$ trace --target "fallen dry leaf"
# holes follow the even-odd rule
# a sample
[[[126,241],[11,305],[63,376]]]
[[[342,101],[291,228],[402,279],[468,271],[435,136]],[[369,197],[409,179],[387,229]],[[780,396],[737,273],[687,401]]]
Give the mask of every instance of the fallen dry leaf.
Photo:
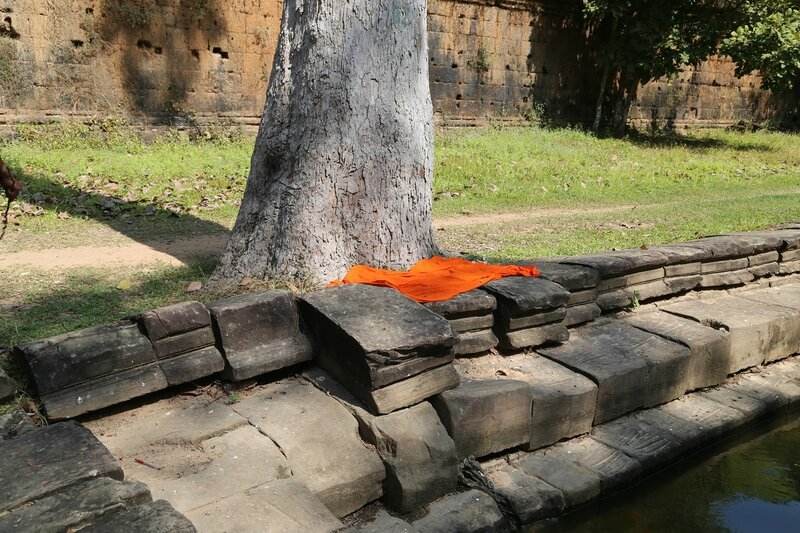
[[[201,282],[197,281],[192,281],[188,286],[186,290],[187,293],[191,293],[200,291],[201,290],[203,285]]]

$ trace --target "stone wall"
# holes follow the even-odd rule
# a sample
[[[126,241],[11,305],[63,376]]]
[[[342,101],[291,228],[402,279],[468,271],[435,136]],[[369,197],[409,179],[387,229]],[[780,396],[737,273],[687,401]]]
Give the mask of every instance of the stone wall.
[[[0,124],[113,114],[140,118],[155,124],[171,124],[201,120],[228,120],[255,126],[261,114],[283,7],[279,0],[0,0],[3,23],[0,32]],[[431,0],[429,4],[429,30],[431,89],[438,120],[450,124],[473,123],[489,117],[509,119],[538,118],[559,122],[590,122],[599,80],[583,35],[570,21],[579,15],[574,1],[472,0]],[[762,119],[770,113],[770,96],[759,89],[756,77],[736,79],[730,62],[716,57],[694,70],[644,86],[631,114],[632,122],[642,125],[724,125],[744,119]]]

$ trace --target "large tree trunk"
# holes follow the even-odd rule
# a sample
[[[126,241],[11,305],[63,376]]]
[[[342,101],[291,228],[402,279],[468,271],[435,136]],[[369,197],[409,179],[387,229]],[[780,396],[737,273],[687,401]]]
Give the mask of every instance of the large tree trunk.
[[[437,251],[432,229],[433,118],[427,63],[426,0],[286,0],[280,35],[264,113],[251,162],[248,182],[234,231],[210,283],[234,281],[247,277],[263,278],[302,277],[322,282],[341,277],[351,265],[361,263],[390,268],[404,268]]]

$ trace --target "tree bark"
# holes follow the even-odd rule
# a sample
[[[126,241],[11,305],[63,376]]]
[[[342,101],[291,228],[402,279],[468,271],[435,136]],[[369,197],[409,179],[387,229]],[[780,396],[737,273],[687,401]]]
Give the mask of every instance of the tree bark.
[[[265,109],[251,162],[250,173],[240,211],[231,238],[209,283],[231,282],[245,278],[301,278],[324,282],[341,277],[351,265],[361,263],[390,268],[403,268],[437,252],[432,226],[433,115],[429,86],[425,0],[286,0]]]

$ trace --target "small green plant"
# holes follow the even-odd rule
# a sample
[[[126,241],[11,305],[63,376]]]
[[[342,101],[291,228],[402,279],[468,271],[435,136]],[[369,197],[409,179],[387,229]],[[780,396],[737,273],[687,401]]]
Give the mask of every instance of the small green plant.
[[[0,36],[0,94],[5,95],[10,93],[13,89],[16,76],[15,62],[16,58],[16,46],[12,39]]]
[[[240,394],[237,392],[232,392],[230,393],[229,393],[224,403],[227,405],[232,405],[238,403],[240,400]]]
[[[638,291],[634,291],[632,296],[631,298],[631,302],[628,308],[629,310],[633,310],[639,308],[641,305],[640,298],[640,294]]]
[[[476,71],[480,74],[484,74],[490,70],[490,54],[484,46],[480,46],[477,51],[474,63],[474,67]]]
[[[188,17],[193,22],[198,22],[208,15],[210,7],[210,0],[182,0],[181,5]]]
[[[522,117],[529,122],[536,124],[542,123],[546,112],[546,107],[545,103],[541,102],[535,102],[531,107],[523,109],[521,112]]]
[[[133,29],[139,29],[148,25],[154,13],[155,9],[154,0],[122,0],[116,1],[106,0],[106,9],[117,17],[129,27]]]

